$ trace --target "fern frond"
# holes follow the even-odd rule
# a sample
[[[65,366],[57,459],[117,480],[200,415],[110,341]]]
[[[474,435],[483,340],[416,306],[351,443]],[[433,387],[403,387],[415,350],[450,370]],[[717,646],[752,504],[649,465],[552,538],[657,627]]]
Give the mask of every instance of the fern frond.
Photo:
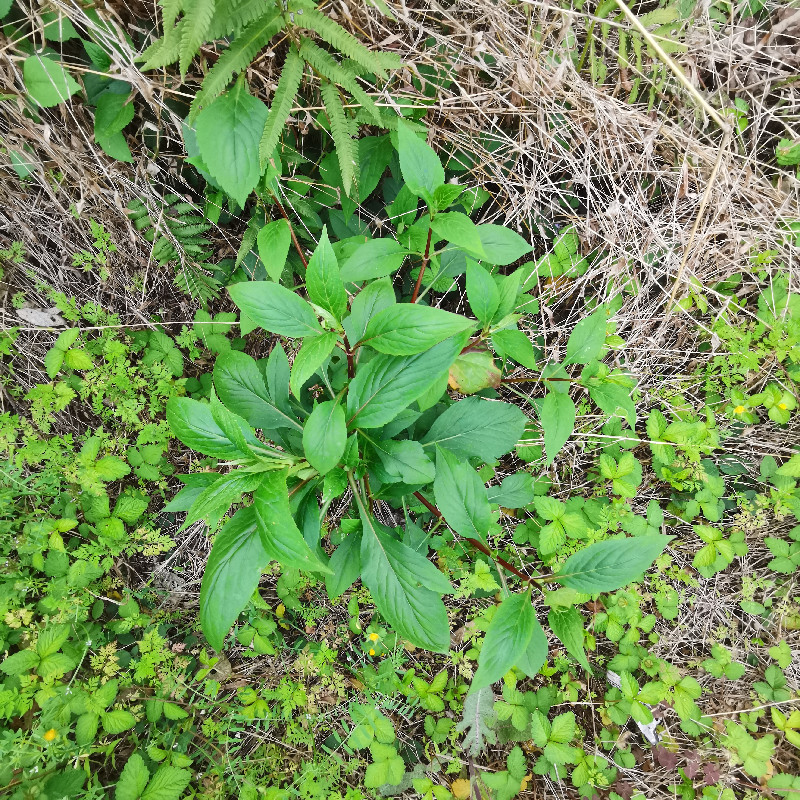
[[[390,131],[397,129],[397,123],[398,117],[392,112],[379,107],[380,117],[380,127]],[[375,119],[372,113],[363,108],[358,108],[355,113],[354,120],[358,125],[375,125]]]
[[[318,73],[334,83],[349,82],[350,76],[330,54],[319,47],[312,41],[306,37],[301,37],[301,45],[299,51],[301,57]]]
[[[351,80],[346,87],[354,99],[361,104],[362,108],[366,110],[372,118],[372,124],[382,125],[382,117],[379,109],[372,97],[364,90],[357,80],[356,73],[353,68],[355,62],[349,60],[342,64],[342,68],[351,76]]]
[[[390,51],[377,51],[373,53],[385,70],[390,71],[402,69],[404,63],[401,57],[397,54]]]
[[[335,85],[324,80],[321,85],[321,93],[326,112],[329,120],[345,192],[349,198],[358,170],[358,151],[356,143],[353,137],[355,133],[354,126],[346,116],[338,90]]]
[[[379,110],[372,99],[362,88],[350,70],[336,61],[332,55],[322,49],[309,39],[304,36],[301,42],[300,55],[323,77],[334,83],[338,83],[345,89],[369,111],[373,119],[373,124],[381,124],[381,118]]]
[[[197,52],[201,45],[207,41],[215,9],[215,0],[187,0],[183,20],[183,29],[181,35],[180,58],[180,73],[184,79],[190,62]]]
[[[220,39],[240,32],[248,25],[265,14],[265,6],[271,5],[263,0],[217,0],[214,16],[209,30],[208,41]],[[277,12],[277,4],[271,3]]]
[[[246,229],[242,237],[242,241],[237,253],[234,265],[234,268],[238,268],[250,252],[256,243],[258,231],[256,227],[252,226]]]
[[[176,26],[169,28],[162,37],[151,44],[136,60],[144,62],[141,69],[145,71],[167,66],[178,60],[180,53],[181,38],[184,22],[182,18]]]
[[[262,165],[269,159],[278,143],[302,79],[304,63],[293,45],[289,51],[276,88],[260,143],[259,154]]]
[[[222,54],[215,65],[206,76],[200,90],[191,104],[189,116],[190,124],[202,107],[210,103],[224,91],[234,74],[247,68],[257,53],[261,51],[282,28],[285,22],[275,9],[270,9],[266,14],[249,24]]]
[[[198,297],[204,301],[215,299],[219,296],[220,283],[215,279],[192,265],[187,264],[182,267],[173,283],[181,290],[193,296]]]
[[[333,47],[344,55],[352,59],[369,71],[379,75],[385,79],[389,78],[381,62],[373,53],[342,27],[316,9],[303,10],[302,16],[295,17],[295,23],[314,32]]]
[[[179,14],[184,8],[184,0],[159,0],[159,4],[162,9],[162,25],[165,32],[174,26]]]

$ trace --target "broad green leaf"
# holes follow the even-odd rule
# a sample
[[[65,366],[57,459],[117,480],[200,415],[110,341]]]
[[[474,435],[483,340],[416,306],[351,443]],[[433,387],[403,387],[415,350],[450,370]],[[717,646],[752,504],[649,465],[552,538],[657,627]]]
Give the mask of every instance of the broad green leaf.
[[[311,302],[330,312],[340,322],[347,310],[348,298],[341,278],[337,261],[328,236],[327,227],[323,227],[322,233],[316,248],[309,261],[306,273],[306,287]]]
[[[262,571],[272,557],[262,543],[255,508],[249,507],[238,510],[216,535],[201,583],[200,602],[200,621],[203,632],[210,645],[217,651],[221,651],[227,633],[249,601],[258,586]]]
[[[450,634],[446,610],[440,596],[452,592],[452,588],[443,574],[418,552],[398,541],[359,504],[363,530],[361,546],[362,580],[369,590],[379,611],[401,636],[416,645],[438,653],[449,652]]]
[[[132,121],[134,114],[134,107],[132,102],[127,102],[129,98],[127,94],[119,94],[108,91],[99,97],[95,114],[94,127],[94,136],[100,138],[121,132]]]
[[[173,721],[187,718],[189,716],[189,712],[174,703],[165,702],[163,706],[163,713],[166,718]]]
[[[191,781],[192,774],[190,770],[162,764],[158,769],[141,796],[141,800],[179,800],[184,791]]]
[[[477,227],[483,251],[482,261],[494,265],[508,265],[530,252],[533,248],[519,234],[503,226],[491,224],[482,224]]]
[[[463,394],[473,394],[488,388],[497,389],[501,382],[501,372],[494,361],[492,354],[485,344],[479,343],[472,346],[467,350],[459,354],[450,369],[449,376],[449,386]]]
[[[206,455],[222,459],[239,459],[245,455],[224,432],[214,419],[209,405],[186,397],[173,397],[167,403],[167,420],[173,433],[188,447]],[[249,432],[242,432],[249,444],[259,446],[260,442]]]
[[[492,275],[483,267],[475,262],[470,260],[467,265],[466,276],[466,282],[467,296],[470,307],[477,318],[485,327],[492,321],[500,301],[500,296],[498,287]]]
[[[317,404],[305,424],[303,430],[303,445],[306,458],[313,467],[323,476],[340,462],[346,445],[347,429],[344,410],[338,400],[331,400]]]
[[[456,201],[465,191],[465,187],[453,184],[444,184],[436,189],[434,193],[434,208],[438,211],[442,211],[453,205]],[[469,195],[465,199],[469,198]]]
[[[576,408],[568,394],[549,391],[542,402],[540,412],[540,418],[544,433],[544,441],[547,465],[551,464],[556,456],[573,432],[576,418]]]
[[[273,282],[264,281],[241,282],[230,286],[228,290],[235,304],[251,319],[267,331],[289,337],[301,337],[320,334],[322,329],[310,304],[293,291]]]
[[[68,16],[55,11],[41,13],[41,19],[44,24],[41,29],[42,34],[46,40],[51,41],[64,42],[72,39],[79,38],[79,36]],[[0,18],[4,17],[10,8],[11,4],[9,0],[3,0],[0,4]]]
[[[95,135],[95,141],[108,156],[116,160],[128,163],[133,163],[133,158],[124,135],[120,132],[107,135]]]
[[[797,454],[790,457],[782,466],[777,469],[777,475],[795,478],[800,478],[800,454]]]
[[[54,653],[42,659],[36,669],[39,676],[45,679],[56,676],[62,676],[76,667],[76,661],[71,657],[62,653]]]
[[[584,645],[584,623],[581,615],[576,608],[555,606],[550,609],[548,616],[548,622],[551,629],[567,650],[587,671],[591,673],[591,668],[585,654]]]
[[[518,472],[507,476],[499,487],[493,487],[489,489],[489,497],[490,503],[497,504],[502,507],[512,509],[521,508],[530,504],[535,499],[532,474],[525,472]]]
[[[478,659],[478,668],[471,683],[470,692],[476,691],[501,679],[525,654],[533,636],[536,617],[531,601],[530,591],[506,596],[496,611],[488,627]]]
[[[133,753],[128,759],[121,773],[117,782],[115,796],[116,800],[140,800],[149,780],[150,775],[143,758],[137,753]]]
[[[402,757],[398,753],[395,745],[384,744],[379,742],[371,742],[370,751],[374,762],[368,765],[364,779],[364,787],[376,789],[386,785],[395,786],[401,783],[405,772],[405,764]]]
[[[611,456],[607,454],[602,454],[599,460],[600,472],[603,477],[612,481],[612,488],[614,492],[622,496],[631,498],[636,496],[638,488],[642,481],[642,465],[630,452],[626,452],[621,455],[618,462]]]
[[[0,670],[9,675],[19,675],[28,672],[38,666],[40,659],[39,655],[32,649],[26,649],[13,654],[4,659],[0,664]]]
[[[201,110],[195,121],[196,140],[202,160],[218,185],[242,207],[260,179],[259,144],[268,114],[268,108],[259,100],[248,93],[243,76],[228,93],[219,97]]]
[[[287,470],[274,470],[263,474],[262,484],[254,494],[254,507],[263,548],[270,558],[279,562],[283,567],[314,571],[328,572],[329,570],[307,544],[291,515],[287,487]]]
[[[59,63],[47,57],[35,55],[26,59],[23,64],[23,78],[25,87],[32,99],[42,107],[50,107],[55,106],[63,102],[80,90],[80,86]]]
[[[267,429],[291,428],[300,431],[302,427],[297,420],[274,405],[270,397],[261,372],[252,357],[238,351],[231,350],[218,355],[213,371],[214,383],[217,394],[226,407],[243,418],[254,428]]]
[[[501,321],[514,312],[517,306],[517,300],[519,293],[521,277],[520,270],[515,270],[512,274],[504,277],[500,280],[498,285],[499,293],[499,304],[492,322],[497,323]]]
[[[533,634],[527,648],[514,665],[520,669],[530,678],[534,678],[542,667],[546,660],[548,651],[548,644],[547,637],[539,622],[534,616]]]
[[[672,537],[658,534],[627,538],[615,538],[593,544],[570,556],[561,568],[555,579],[564,586],[590,594],[596,594],[619,589],[642,575],[667,546]]]
[[[360,556],[361,540],[361,533],[356,531],[349,534],[338,546],[331,557],[329,563],[330,573],[325,575],[326,590],[330,600],[334,601],[344,593],[361,575],[361,560]]]
[[[85,746],[94,742],[99,727],[100,717],[98,713],[82,713],[76,721],[75,738],[78,745]],[[117,789],[117,797],[121,797]]]
[[[270,222],[260,229],[257,236],[257,245],[259,257],[265,268],[268,275],[273,281],[278,282],[283,272],[291,243],[291,236],[289,224],[284,218]]]
[[[502,330],[492,334],[491,338],[494,349],[501,357],[513,359],[523,366],[532,370],[537,368],[536,357],[532,343],[529,338],[522,330]]]
[[[344,263],[340,272],[341,279],[346,282],[358,282],[376,279],[395,273],[400,267],[408,252],[397,242],[390,238],[381,238],[367,241],[359,247]]]
[[[374,315],[369,322],[361,344],[365,344],[380,352],[392,355],[410,355],[427,350],[442,341],[454,335],[474,328],[474,322],[467,318],[437,308],[415,304],[396,304]]]
[[[416,405],[420,412],[424,412],[438,403],[447,390],[449,377],[449,370],[442,373],[437,380],[432,383],[428,390],[421,395],[416,401]]]
[[[431,221],[431,226],[436,234],[441,238],[474,255],[478,258],[484,257],[480,234],[478,228],[467,215],[459,212],[438,213]]]
[[[217,424],[227,438],[232,441],[239,451],[246,456],[252,455],[251,447],[261,451],[264,447],[252,434],[252,430],[243,419],[226,408],[212,390],[209,402],[212,420]]]
[[[65,354],[67,351],[53,347],[46,354],[44,360],[45,369],[51,380],[54,379],[61,369],[65,358]]]
[[[399,118],[397,129],[398,150],[401,172],[407,189],[417,196],[423,197],[429,205],[433,205],[433,195],[437,188],[445,183],[445,173],[438,156],[430,146],[419,138],[408,123]]]
[[[213,483],[202,490],[197,496],[189,509],[183,524],[183,529],[199,520],[205,518],[212,525],[216,524],[228,510],[232,503],[240,499],[242,494],[253,490],[257,487],[259,480],[259,475],[236,470],[225,475],[219,476]]]
[[[293,415],[289,399],[290,383],[290,365],[285,351],[278,341],[273,347],[267,360],[266,372],[267,386],[273,402],[278,408],[288,415]]]
[[[338,338],[337,334],[328,332],[305,338],[302,345],[293,362],[291,372],[290,385],[292,393],[299,399],[301,390],[310,377],[320,368],[331,353]]]
[[[93,364],[92,359],[86,351],[81,349],[69,349],[64,354],[64,365],[70,369],[79,370],[87,370],[92,368]]]
[[[486,461],[492,461],[511,451],[522,438],[527,418],[520,408],[510,403],[486,400],[474,396],[455,403],[439,415],[422,441],[426,448],[437,445],[447,449],[464,459],[478,457]]]
[[[410,485],[430,483],[434,479],[435,471],[434,464],[425,453],[422,446],[419,442],[410,440],[394,441],[386,441],[372,442],[372,446],[381,463],[383,470],[380,476],[383,482],[402,482]]]
[[[358,366],[354,380],[349,384],[347,407],[348,425],[363,428],[381,427],[392,420],[434,384],[455,359],[463,346],[466,336],[462,334],[444,341],[425,352],[409,356],[399,357],[380,354],[366,364]]]
[[[360,168],[358,178],[358,199],[361,204],[370,196],[377,186],[382,176],[392,159],[394,152],[389,134],[380,136],[365,136],[358,140],[358,162]]]
[[[379,312],[395,304],[395,294],[391,281],[387,278],[382,278],[367,285],[355,298],[351,304],[351,314],[342,322],[350,344],[355,344],[363,337],[370,319]]]
[[[567,344],[565,365],[578,363],[586,364],[601,357],[605,342],[606,322],[608,318],[605,307],[601,307],[579,322],[572,331]]]
[[[436,452],[436,473],[433,488],[437,506],[448,525],[460,535],[481,541],[485,540],[492,518],[490,506],[485,486],[475,470],[469,464],[450,451],[437,447]]]
[[[625,419],[633,429],[636,422],[636,414],[635,405],[631,396],[631,390],[618,384],[605,383],[598,386],[590,387],[589,392],[591,398],[601,410],[610,416],[619,416]]]
[[[105,732],[111,735],[115,735],[130,729],[136,724],[136,719],[131,712],[120,709],[102,713],[101,716],[102,726]]]
[[[41,632],[36,643],[36,651],[40,658],[45,658],[59,651],[69,638],[71,626],[67,624],[51,624]]]

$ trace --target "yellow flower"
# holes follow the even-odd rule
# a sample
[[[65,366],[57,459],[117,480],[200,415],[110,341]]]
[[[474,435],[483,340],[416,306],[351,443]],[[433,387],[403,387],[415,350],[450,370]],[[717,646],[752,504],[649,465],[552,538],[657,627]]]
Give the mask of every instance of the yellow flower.
[[[369,655],[371,656],[374,656],[375,654],[375,650],[371,648],[369,651]]]
[[[369,640],[374,642],[379,640],[379,638],[380,638],[378,634],[373,632],[369,636]]]
[[[787,408],[787,404],[785,403],[779,403],[778,406],[778,408],[782,410],[786,410]]]
[[[734,412],[736,414],[740,414],[744,413],[745,409],[744,405],[739,405],[735,407]]]
[[[47,742],[51,742],[56,739],[58,735],[56,730],[51,728],[44,733],[43,737]]]

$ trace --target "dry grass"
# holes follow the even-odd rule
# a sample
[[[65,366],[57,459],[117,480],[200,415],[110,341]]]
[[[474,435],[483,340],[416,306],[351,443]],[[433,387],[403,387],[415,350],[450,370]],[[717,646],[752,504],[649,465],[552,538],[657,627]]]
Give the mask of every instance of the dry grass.
[[[635,376],[643,396],[640,409],[663,404],[673,390],[700,406],[703,389],[689,378],[707,356],[698,349],[704,327],[669,303],[685,295],[694,277],[705,287],[741,271],[743,296],[756,290],[747,256],[754,250],[776,250],[798,287],[798,251],[783,240],[781,225],[800,218],[799,182],[786,172],[777,179],[770,160],[776,136],[798,137],[798,12],[776,9],[770,26],[757,30],[751,20],[718,26],[700,8],[688,31],[689,52],[675,57],[694,93],[671,77],[658,99],[659,114],[624,102],[630,75],[611,68],[604,86],[591,85],[568,57],[592,21],[591,13],[546,2],[495,2],[475,0],[441,7],[435,2],[392,2],[395,19],[337,1],[326,10],[378,47],[395,50],[412,66],[381,100],[390,106],[423,101],[417,71],[447,59],[449,86],[439,88],[427,118],[435,147],[471,152],[474,160],[462,182],[484,186],[493,196],[479,221],[503,222],[530,237],[541,251],[548,229],[574,224],[584,253],[600,253],[584,277],[543,286],[539,324],[553,358],[562,353],[568,333],[583,314],[585,298],[608,300],[631,280],[639,286],[620,311],[618,333],[628,342],[618,361]],[[172,275],[150,262],[148,248],[127,220],[123,208],[134,196],[153,203],[169,189],[191,196],[178,175],[179,121],[163,101],[180,97],[183,90],[163,76],[140,74],[122,37],[107,36],[117,55],[114,68],[141,93],[146,127],[160,130],[159,153],[148,156],[140,150],[133,166],[111,162],[92,141],[90,114],[76,102],[43,113],[39,124],[25,115],[21,101],[0,105],[0,136],[8,148],[30,147],[37,167],[24,187],[5,166],[0,207],[0,246],[21,239],[29,253],[25,266],[6,273],[0,325],[19,324],[9,297],[20,290],[34,308],[50,305],[35,283],[43,282],[85,302],[92,300],[120,315],[121,324],[148,324],[153,313],[169,321],[190,319],[194,309],[172,286]],[[678,621],[659,624],[656,652],[711,686],[712,679],[695,668],[714,642],[722,640],[742,659],[755,637],[771,645],[780,635],[740,610],[739,601],[748,598],[742,579],[756,580],[765,574],[764,526],[749,531],[750,554],[733,569],[687,589]],[[87,219],[102,221],[118,249],[108,281],[70,267],[71,253],[91,247]],[[797,431],[762,425],[756,438],[728,441],[727,448],[744,456],[756,477],[761,456],[787,454],[797,442]],[[760,704],[749,687],[758,668],[752,667],[743,680],[714,684],[713,700],[703,700],[703,709],[721,722]],[[182,568],[181,602],[195,602],[205,539],[192,528],[159,571]],[[588,462],[583,446],[599,432],[600,419],[567,449],[556,478],[564,495],[584,487]],[[640,763],[624,779],[649,798],[668,797],[676,774],[660,767],[643,751]],[[726,114],[736,96],[749,102],[749,126],[743,135],[725,136],[697,99]],[[27,383],[44,379],[37,363],[54,334],[31,331]],[[275,82],[275,60],[264,56],[248,74],[267,101]],[[21,88],[20,62],[7,47],[0,68],[2,85]],[[571,797],[571,789],[538,779],[522,797]],[[600,724],[590,711],[597,699],[586,685],[580,701],[590,710],[580,716],[589,730]],[[77,3],[51,2],[79,25],[91,25]],[[689,565],[695,543],[690,535],[674,550],[677,564]],[[682,749],[694,747],[668,711],[665,724]],[[786,772],[797,767],[795,753],[779,752],[773,766]],[[742,773],[730,769],[722,779],[740,791],[746,787]],[[711,306],[706,325],[726,300],[707,288]],[[132,24],[128,13],[109,10],[120,30]],[[795,653],[800,652],[800,635],[784,631]],[[297,109],[296,120],[301,127],[310,120]],[[570,211],[568,201],[577,195],[581,205]],[[789,671],[797,689],[797,665]],[[134,273],[144,282],[133,290]],[[630,741],[641,741],[633,728]],[[250,661],[248,674],[260,666]]]

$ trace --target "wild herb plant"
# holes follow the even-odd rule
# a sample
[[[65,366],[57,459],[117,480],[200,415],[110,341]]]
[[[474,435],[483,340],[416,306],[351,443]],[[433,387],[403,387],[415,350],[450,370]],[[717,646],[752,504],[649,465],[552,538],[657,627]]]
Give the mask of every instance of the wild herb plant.
[[[277,338],[268,358],[260,363],[242,352],[227,352],[216,359],[210,403],[173,397],[166,412],[171,429],[186,445],[231,467],[224,471],[191,474],[170,509],[188,511],[188,520],[219,519],[248,496],[217,534],[203,579],[200,601],[201,625],[211,645],[220,650],[228,631],[255,592],[267,562],[324,575],[329,595],[335,599],[360,577],[381,614],[403,639],[437,653],[449,651],[450,627],[442,596],[454,591],[447,577],[428,560],[424,517],[431,517],[521,581],[515,591],[508,586],[489,626],[472,686],[473,690],[498,680],[515,665],[534,677],[546,659],[547,641],[533,606],[533,594],[556,582],[572,593],[569,598],[617,589],[642,574],[666,546],[670,538],[652,530],[636,538],[613,538],[577,551],[553,574],[542,574],[534,563],[518,569],[493,553],[499,507],[530,503],[533,477],[525,471],[510,476],[490,495],[476,468],[511,452],[530,423],[518,405],[474,396],[451,401],[447,387],[471,395],[503,383],[490,348],[537,369],[529,339],[518,327],[536,301],[521,289],[525,267],[504,276],[499,268],[513,263],[532,249],[517,233],[498,225],[476,225],[465,213],[453,210],[463,187],[447,183],[437,154],[402,120],[397,129],[397,147],[405,192],[425,205],[406,237],[353,241],[341,266],[325,228],[307,266],[303,291],[268,280],[237,283],[228,288],[247,330],[260,328]],[[579,323],[570,336],[563,363],[549,365],[543,379],[551,387],[538,408],[548,461],[552,460],[573,431],[576,413],[567,368],[583,364],[580,382],[604,411],[636,419],[629,387],[602,364],[608,315],[602,306]],[[429,295],[420,291],[426,270],[439,269],[446,260],[462,262],[471,317],[422,303]],[[334,501],[351,508],[361,524],[344,537],[329,559],[321,545],[327,513]],[[581,617],[569,603],[550,612],[550,625],[570,650],[583,629]],[[390,278],[408,261],[417,262],[418,274],[410,297],[399,302]],[[375,511],[381,501],[402,510],[403,525],[386,525]],[[564,519],[555,507],[549,512],[554,541],[563,541]],[[608,477],[621,485],[628,466],[609,458]],[[275,253],[283,261],[289,241]],[[286,349],[296,351],[290,367]]]

